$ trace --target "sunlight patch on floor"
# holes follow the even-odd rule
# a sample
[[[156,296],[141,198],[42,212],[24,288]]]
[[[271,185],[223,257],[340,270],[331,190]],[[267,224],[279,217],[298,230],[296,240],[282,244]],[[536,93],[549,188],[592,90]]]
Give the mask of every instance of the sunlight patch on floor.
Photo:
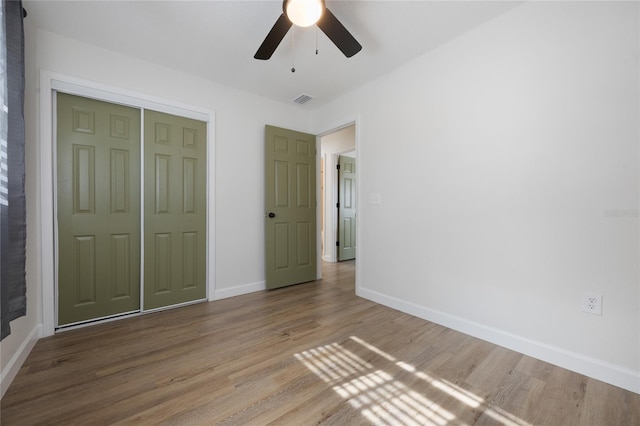
[[[295,358],[304,364],[307,368],[332,387],[335,392],[361,412],[363,416],[376,425],[408,425],[442,426],[454,423],[456,416],[452,413],[399,380],[394,379],[393,375],[381,369],[377,369],[369,362],[337,343],[333,343],[294,354]],[[531,426],[530,424],[498,407],[489,406],[484,399],[461,387],[444,379],[439,379],[421,371],[355,336],[350,336],[351,340],[377,355],[393,363],[400,369],[413,374],[419,379],[426,381],[434,388],[457,400],[472,409],[478,409],[500,423],[509,426]],[[457,420],[456,424],[464,424]]]

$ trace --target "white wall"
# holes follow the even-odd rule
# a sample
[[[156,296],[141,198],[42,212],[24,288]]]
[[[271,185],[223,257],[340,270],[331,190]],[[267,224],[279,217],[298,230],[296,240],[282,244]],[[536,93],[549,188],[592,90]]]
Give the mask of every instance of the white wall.
[[[331,262],[337,262],[337,252],[335,244],[337,236],[337,210],[335,206],[338,201],[337,196],[337,172],[336,167],[339,155],[349,152],[353,152],[355,148],[355,124],[351,124],[328,134],[321,136],[321,154],[325,161],[325,168],[324,183],[325,195],[324,214],[325,222],[323,260]]]
[[[525,4],[389,74],[331,103],[314,114],[314,132],[323,132],[344,117],[360,116],[358,153],[360,188],[359,205],[358,278],[360,295],[640,393],[639,192],[639,43],[638,2],[534,2]],[[602,317],[580,312],[580,298],[583,291],[602,293],[604,298]],[[369,204],[370,193],[380,193],[382,204]]]

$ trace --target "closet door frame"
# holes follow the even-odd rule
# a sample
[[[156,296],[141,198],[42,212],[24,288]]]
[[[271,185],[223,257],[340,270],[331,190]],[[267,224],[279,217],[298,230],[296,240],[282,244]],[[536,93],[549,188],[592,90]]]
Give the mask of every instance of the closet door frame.
[[[214,195],[215,135],[215,111],[184,104],[69,76],[44,70],[40,71],[40,133],[39,138],[40,146],[39,173],[40,191],[41,261],[42,301],[43,312],[41,336],[45,337],[53,335],[57,324],[57,249],[56,162],[56,127],[55,92],[61,92],[128,106],[141,109],[144,120],[144,110],[148,109],[202,121],[207,124],[207,159],[206,194],[207,198],[206,233],[206,300],[212,301],[215,294],[215,232],[214,225],[215,199]],[[145,313],[174,307],[179,305],[144,311],[141,299],[140,313]],[[143,227],[144,213],[141,217]],[[140,190],[144,191],[143,183]]]

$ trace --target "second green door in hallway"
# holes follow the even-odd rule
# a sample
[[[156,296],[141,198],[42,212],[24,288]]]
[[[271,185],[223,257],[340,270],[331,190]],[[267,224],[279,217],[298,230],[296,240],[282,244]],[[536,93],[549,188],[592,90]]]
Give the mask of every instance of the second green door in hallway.
[[[343,155],[339,156],[338,179],[339,183],[338,188],[339,192],[338,215],[338,260],[341,261],[354,259],[356,256],[356,203],[356,159]]]

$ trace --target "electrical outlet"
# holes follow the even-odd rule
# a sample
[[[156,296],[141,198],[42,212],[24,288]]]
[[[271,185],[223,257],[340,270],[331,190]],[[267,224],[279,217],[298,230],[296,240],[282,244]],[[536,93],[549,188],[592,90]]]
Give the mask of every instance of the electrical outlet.
[[[602,315],[602,295],[595,293],[582,293],[581,307],[582,311],[596,315]]]

